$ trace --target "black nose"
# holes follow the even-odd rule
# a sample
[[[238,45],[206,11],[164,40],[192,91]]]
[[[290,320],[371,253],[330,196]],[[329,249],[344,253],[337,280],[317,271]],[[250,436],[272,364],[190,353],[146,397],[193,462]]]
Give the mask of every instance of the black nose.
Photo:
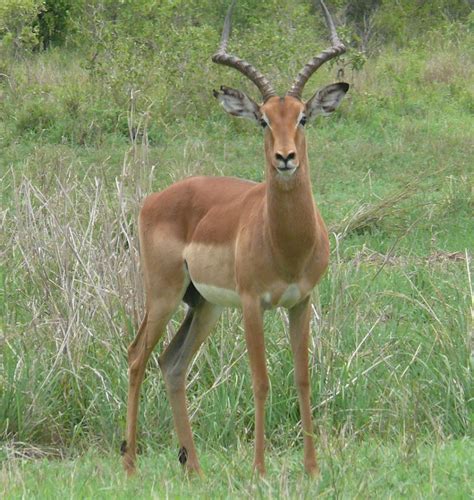
[[[294,159],[295,158],[295,154],[294,152],[290,152],[285,158],[281,153],[276,153],[276,155],[275,155],[277,160],[282,161],[286,164],[289,161]]]

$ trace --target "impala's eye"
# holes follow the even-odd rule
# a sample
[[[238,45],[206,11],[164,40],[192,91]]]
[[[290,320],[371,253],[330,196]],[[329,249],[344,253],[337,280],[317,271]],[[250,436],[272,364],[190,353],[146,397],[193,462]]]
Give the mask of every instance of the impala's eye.
[[[260,121],[260,123],[262,127],[262,128],[266,128],[268,124],[265,120],[265,119],[262,118]]]
[[[304,127],[306,123],[306,119],[307,120],[306,116],[302,116],[299,122],[299,126],[300,125]]]

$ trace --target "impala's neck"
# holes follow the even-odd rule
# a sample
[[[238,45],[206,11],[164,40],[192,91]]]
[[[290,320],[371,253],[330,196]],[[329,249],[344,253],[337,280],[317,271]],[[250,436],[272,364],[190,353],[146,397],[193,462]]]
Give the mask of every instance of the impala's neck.
[[[321,229],[319,216],[313,199],[308,164],[305,139],[302,133],[300,139],[296,145],[300,161],[299,166],[294,174],[285,176],[278,172],[272,165],[270,158],[273,153],[272,145],[267,140],[265,144],[267,190],[266,195],[266,229],[269,235],[272,248],[281,264],[297,271],[299,264],[303,265],[319,240],[318,233]]]

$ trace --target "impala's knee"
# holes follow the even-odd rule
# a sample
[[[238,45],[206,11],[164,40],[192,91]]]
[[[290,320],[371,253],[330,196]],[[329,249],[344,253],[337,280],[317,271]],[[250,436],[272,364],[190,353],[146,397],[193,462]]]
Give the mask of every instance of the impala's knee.
[[[128,356],[128,365],[130,369],[139,362],[140,356],[142,352],[142,350],[140,344],[134,342],[129,345],[127,352]]]
[[[184,385],[185,376],[185,372],[175,366],[168,365],[160,357],[159,364],[165,380],[166,386],[169,392],[173,393],[183,389]]]
[[[131,381],[135,380],[143,373],[145,369],[145,365],[146,361],[143,350],[139,350],[135,347],[129,349],[128,356],[128,360],[129,376]]]
[[[185,378],[183,373],[172,372],[165,377],[166,384],[169,392],[174,393],[178,392],[184,389],[185,385]]]
[[[138,377],[139,377],[141,367],[137,359],[132,362],[129,361],[129,375],[130,383],[135,384]]]
[[[268,380],[261,380],[263,381],[259,381],[254,384],[254,390],[255,398],[258,399],[266,399],[267,396],[269,391],[269,384]]]
[[[308,392],[310,389],[310,383],[308,377],[296,377],[295,379],[295,383],[296,387],[299,392]]]
[[[136,343],[134,340],[128,347],[127,352],[129,365],[135,357],[136,355]]]

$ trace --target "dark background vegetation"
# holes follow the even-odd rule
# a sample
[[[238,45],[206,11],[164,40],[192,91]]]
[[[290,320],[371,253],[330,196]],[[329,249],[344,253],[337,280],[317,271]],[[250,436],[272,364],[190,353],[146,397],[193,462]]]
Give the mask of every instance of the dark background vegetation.
[[[12,117],[17,134],[40,132],[52,140],[88,144],[98,143],[109,132],[129,133],[126,114],[131,92],[138,91],[135,95],[137,110],[143,112],[152,104],[152,112],[167,124],[183,120],[197,120],[209,116],[209,98],[212,85],[218,85],[224,76],[229,83],[240,80],[238,75],[211,64],[210,57],[216,48],[227,3],[214,0],[157,2],[153,0],[139,1],[5,0],[0,8],[0,48],[2,55],[0,71],[4,80],[11,74],[10,65],[47,49],[58,57],[73,57],[79,72],[71,75],[76,80],[55,88],[41,82],[29,88],[36,98],[17,101],[4,100],[2,107]],[[374,57],[387,46],[402,50],[429,49],[436,39],[457,39],[473,22],[469,0],[397,1],[333,1],[331,7],[339,23],[342,36],[352,49],[338,65],[348,73],[362,69],[367,57]],[[241,2],[235,14],[232,48],[252,61],[258,61],[263,70],[285,90],[298,70],[319,46],[326,32],[322,17],[311,1],[286,2],[272,0],[264,2]],[[147,132],[159,141],[161,127],[155,118]],[[21,85],[22,81],[10,80],[10,85]],[[213,107],[211,113],[219,112]]]

